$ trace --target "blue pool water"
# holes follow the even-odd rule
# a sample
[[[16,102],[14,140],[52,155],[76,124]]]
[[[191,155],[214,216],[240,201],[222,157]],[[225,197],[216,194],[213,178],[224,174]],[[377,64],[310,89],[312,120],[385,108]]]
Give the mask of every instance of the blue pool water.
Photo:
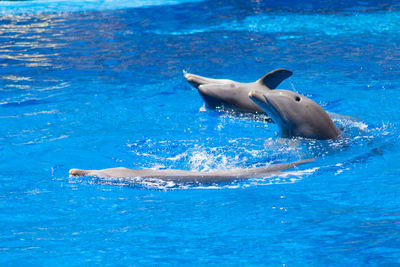
[[[0,1],[0,265],[15,265],[178,265],[231,264],[281,266],[383,266],[400,264],[400,71],[400,6],[394,1],[214,1],[65,1]],[[293,70],[294,75],[279,86],[304,94],[322,105],[331,115],[343,134],[339,140],[319,141],[298,138],[284,139],[277,136],[277,126],[253,117],[206,110],[199,95],[184,79],[182,73],[186,71],[206,76],[244,81],[254,81],[273,69],[281,67]],[[122,166],[133,168],[168,168],[204,171],[262,166],[292,161],[315,156],[315,161],[279,175],[223,184],[197,185],[75,177],[68,177],[69,168],[95,169]]]

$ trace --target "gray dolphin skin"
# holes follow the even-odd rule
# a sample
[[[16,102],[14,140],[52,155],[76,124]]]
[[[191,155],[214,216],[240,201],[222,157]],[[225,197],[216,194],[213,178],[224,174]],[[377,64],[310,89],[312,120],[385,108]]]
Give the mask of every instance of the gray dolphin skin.
[[[323,108],[311,99],[292,91],[284,90],[276,90],[268,92],[253,91],[249,93],[249,98],[262,108],[273,121],[278,125],[280,132],[283,137],[301,136],[301,137],[324,140],[336,138],[340,135],[340,131]]]
[[[265,75],[260,79],[255,82],[247,83],[242,83],[226,79],[216,79],[208,78],[193,74],[185,73],[184,76],[191,85],[198,89],[198,91],[204,100],[207,107],[215,109],[220,107],[246,113],[264,113],[263,109],[261,108],[249,99],[248,95],[251,91],[258,90],[256,91],[266,92],[276,88],[281,82],[292,75],[292,71],[285,69],[277,69]]]
[[[179,170],[167,169],[162,170],[144,169],[139,170],[124,168],[123,167],[97,170],[90,170],[70,169],[69,174],[73,176],[87,176],[104,177],[127,178],[141,177],[142,178],[154,178],[166,181],[171,181],[179,183],[194,183],[205,184],[219,182],[231,182],[237,180],[277,175],[282,171],[288,169],[313,161],[315,159],[313,158],[299,160],[291,163],[279,164],[274,164],[269,166],[245,169],[234,169],[221,171],[207,172],[203,172]]]

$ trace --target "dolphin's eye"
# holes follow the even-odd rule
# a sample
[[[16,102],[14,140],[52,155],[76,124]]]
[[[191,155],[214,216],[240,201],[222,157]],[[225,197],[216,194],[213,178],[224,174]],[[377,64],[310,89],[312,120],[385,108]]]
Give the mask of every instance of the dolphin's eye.
[[[301,99],[299,96],[296,96],[295,99],[295,101],[299,102]]]

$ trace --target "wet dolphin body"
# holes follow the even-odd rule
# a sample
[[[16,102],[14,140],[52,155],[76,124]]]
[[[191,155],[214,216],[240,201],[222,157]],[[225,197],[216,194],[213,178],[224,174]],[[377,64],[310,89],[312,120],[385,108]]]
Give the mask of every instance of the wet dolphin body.
[[[309,138],[323,140],[337,138],[340,134],[340,132],[327,113],[322,107],[312,100],[295,92],[286,90],[276,90],[268,92],[253,91],[249,93],[249,97],[266,112],[269,117],[278,125],[281,135],[285,137],[299,136]]]
[[[183,74],[190,84],[196,88],[206,103],[207,106],[214,109],[220,107],[248,113],[264,113],[263,109],[261,108],[248,98],[248,94],[252,91],[257,90],[263,92],[267,92],[275,88],[284,80],[292,75],[292,71],[285,69],[277,69],[267,74],[255,82],[247,83],[242,83],[226,79],[212,79],[188,73]]]
[[[310,158],[289,163],[281,164],[274,164],[269,166],[246,169],[234,169],[221,171],[207,172],[203,172],[179,170],[167,169],[162,170],[144,169],[139,170],[124,168],[123,167],[97,170],[90,170],[70,169],[69,174],[73,176],[87,176],[104,177],[127,178],[141,177],[142,178],[153,178],[160,179],[164,181],[171,181],[181,183],[197,183],[204,184],[218,182],[230,182],[236,180],[253,178],[258,177],[262,177],[279,174],[281,171],[292,168],[299,165],[313,161],[314,159]]]

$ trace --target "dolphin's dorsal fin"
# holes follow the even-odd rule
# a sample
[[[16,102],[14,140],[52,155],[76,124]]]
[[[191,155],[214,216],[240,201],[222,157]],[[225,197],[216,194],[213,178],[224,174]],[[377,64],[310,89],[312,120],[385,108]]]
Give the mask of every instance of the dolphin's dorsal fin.
[[[270,72],[257,81],[257,82],[262,84],[266,86],[270,89],[274,89],[284,80],[292,75],[292,71],[285,69],[280,68],[282,69],[277,69],[273,71]]]

